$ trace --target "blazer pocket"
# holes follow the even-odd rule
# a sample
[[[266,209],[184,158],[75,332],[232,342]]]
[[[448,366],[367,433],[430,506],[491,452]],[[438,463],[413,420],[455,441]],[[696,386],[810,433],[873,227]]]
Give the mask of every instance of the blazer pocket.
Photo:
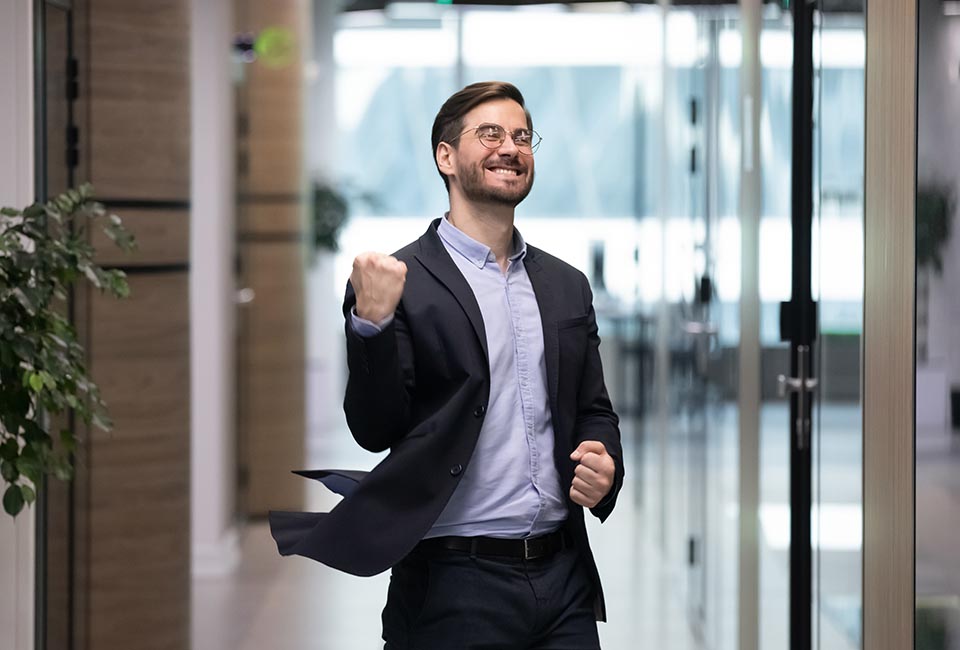
[[[557,326],[559,331],[560,330],[585,326],[589,323],[589,315],[585,314],[584,315],[558,321]]]

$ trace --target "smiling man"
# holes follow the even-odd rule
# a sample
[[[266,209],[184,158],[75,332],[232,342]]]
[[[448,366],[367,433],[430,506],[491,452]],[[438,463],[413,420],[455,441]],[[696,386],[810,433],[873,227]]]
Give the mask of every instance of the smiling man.
[[[486,82],[469,85],[444,102],[431,131],[434,160],[449,193],[450,212],[432,222],[419,239],[392,255],[369,252],[356,257],[344,304],[349,372],[344,407],[352,434],[363,448],[391,453],[324,518],[298,520],[299,526],[271,519],[281,553],[305,555],[360,576],[393,568],[382,624],[386,650],[460,650],[469,648],[583,650],[599,648],[596,620],[606,620],[600,581],[585,529],[584,508],[603,521],[614,507],[624,474],[618,422],[604,386],[591,290],[582,272],[526,243],[514,225],[514,209],[531,191],[539,140],[519,89],[505,82]]]

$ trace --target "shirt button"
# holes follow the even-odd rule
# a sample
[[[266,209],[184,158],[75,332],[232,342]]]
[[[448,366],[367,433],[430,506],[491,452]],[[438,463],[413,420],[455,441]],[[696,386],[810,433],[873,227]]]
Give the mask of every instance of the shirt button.
[[[457,464],[452,467],[449,469],[451,476],[457,476],[461,474],[463,470],[463,468],[461,464]]]
[[[480,405],[475,409],[474,414],[475,418],[480,418],[484,415],[486,410],[484,405]]]

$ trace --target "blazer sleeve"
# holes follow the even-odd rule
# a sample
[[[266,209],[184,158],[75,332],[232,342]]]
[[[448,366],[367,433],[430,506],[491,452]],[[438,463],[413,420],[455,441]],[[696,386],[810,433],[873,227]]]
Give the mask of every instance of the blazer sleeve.
[[[360,446],[372,452],[383,452],[401,439],[409,430],[415,375],[411,340],[401,301],[392,321],[380,332],[370,337],[361,336],[355,332],[351,322],[351,312],[356,302],[355,292],[348,281],[343,307],[347,349],[348,375],[344,401],[346,419],[352,434]]]
[[[574,431],[577,445],[586,440],[595,440],[603,443],[609,455],[613,458],[615,465],[614,483],[608,495],[590,511],[603,522],[608,517],[615,506],[618,494],[622,487],[624,475],[623,455],[619,427],[619,420],[613,409],[605,386],[599,350],[600,342],[590,287],[585,277],[581,275],[580,279],[583,296],[588,308],[588,337],[586,355],[578,391],[577,419]]]

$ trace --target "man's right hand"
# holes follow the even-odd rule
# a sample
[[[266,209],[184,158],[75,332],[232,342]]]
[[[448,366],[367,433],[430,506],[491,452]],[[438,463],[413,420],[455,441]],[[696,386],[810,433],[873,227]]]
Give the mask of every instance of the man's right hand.
[[[350,280],[356,295],[356,315],[376,324],[394,313],[403,293],[407,268],[405,263],[392,256],[373,252],[365,252],[355,258]]]

